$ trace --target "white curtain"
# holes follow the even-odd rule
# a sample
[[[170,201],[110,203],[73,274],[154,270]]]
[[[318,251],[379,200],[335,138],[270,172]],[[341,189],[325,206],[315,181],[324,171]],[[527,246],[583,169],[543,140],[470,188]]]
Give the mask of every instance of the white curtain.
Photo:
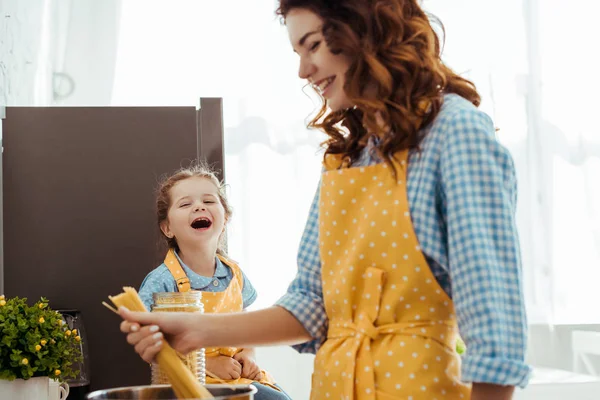
[[[35,105],[48,103],[51,98],[51,76],[47,67],[48,62],[47,45],[50,34],[48,5],[41,1],[30,1],[4,0],[0,4],[0,105]]]
[[[550,238],[551,254],[549,269],[553,310],[553,321],[560,323],[599,323],[600,312],[595,305],[600,303],[600,292],[597,287],[600,277],[600,130],[596,120],[600,82],[597,78],[600,60],[593,48],[600,35],[596,17],[600,11],[600,3],[590,0],[561,1],[551,0],[538,3],[539,82],[540,86],[538,136],[539,148],[545,162],[542,166],[547,174],[543,191],[548,202],[547,209],[551,234]]]
[[[118,31],[120,0],[97,1],[91,0],[1,0],[0,8],[0,105],[17,106],[80,105],[109,105],[111,101]]]

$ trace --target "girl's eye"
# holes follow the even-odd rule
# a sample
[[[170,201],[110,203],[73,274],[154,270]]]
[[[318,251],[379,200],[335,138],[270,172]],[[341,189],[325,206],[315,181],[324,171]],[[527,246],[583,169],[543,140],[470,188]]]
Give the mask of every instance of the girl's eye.
[[[179,206],[181,207],[185,207],[190,205],[190,203],[184,203]]]
[[[216,202],[209,200],[208,200],[204,202],[207,204],[212,204]]]
[[[311,45],[310,50],[312,51],[316,50],[319,46],[321,42],[320,41],[316,41],[318,42],[315,42]]]

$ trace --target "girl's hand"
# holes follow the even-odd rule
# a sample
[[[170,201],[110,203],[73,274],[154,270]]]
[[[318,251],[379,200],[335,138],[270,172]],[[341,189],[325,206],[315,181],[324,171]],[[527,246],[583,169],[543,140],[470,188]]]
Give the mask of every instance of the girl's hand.
[[[214,357],[206,357],[206,368],[211,372],[220,378],[226,380],[239,379],[242,373],[242,367],[240,363],[233,358],[228,356],[219,355]]]
[[[124,320],[120,326],[121,331],[127,334],[127,340],[144,361],[151,363],[162,347],[164,336],[175,350],[183,354],[203,347],[202,322],[202,314],[180,312],[166,313],[132,312],[122,306],[118,312]]]
[[[253,349],[243,349],[242,351],[234,355],[234,359],[238,361],[243,367],[241,375],[244,378],[250,379],[255,381],[259,381],[262,379],[263,375],[255,360],[255,357]]]

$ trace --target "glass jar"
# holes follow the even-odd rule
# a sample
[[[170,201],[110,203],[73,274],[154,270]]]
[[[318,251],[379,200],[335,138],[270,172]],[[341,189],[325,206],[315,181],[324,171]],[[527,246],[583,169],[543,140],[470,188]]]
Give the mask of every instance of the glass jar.
[[[152,312],[197,312],[204,313],[204,307],[202,301],[202,292],[198,291],[188,291],[186,292],[165,292],[153,293],[153,299]],[[179,355],[186,366],[198,380],[201,384],[205,385],[205,349],[203,348],[185,355]],[[153,363],[151,380],[152,384],[169,384],[167,376],[157,363]]]
[[[74,309],[60,309],[56,310],[61,314],[63,319],[70,330],[76,329],[81,339],[79,343],[80,350],[83,358],[74,363],[71,367],[77,374],[75,378],[68,379],[66,382],[69,388],[69,393],[68,398],[71,400],[83,400],[87,398],[87,395],[90,391],[90,364],[86,333],[84,322],[81,311]]]

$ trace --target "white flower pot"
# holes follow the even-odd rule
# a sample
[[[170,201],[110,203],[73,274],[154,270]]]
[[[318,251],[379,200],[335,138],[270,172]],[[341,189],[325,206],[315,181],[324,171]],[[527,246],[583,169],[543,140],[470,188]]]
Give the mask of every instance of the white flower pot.
[[[50,379],[49,382],[50,383],[49,388],[49,395],[48,400],[66,400],[69,394],[70,389],[68,383],[64,382],[60,382]]]
[[[17,379],[12,381],[2,380],[0,378],[0,399],[21,400],[48,400],[49,392],[49,377],[35,377],[27,380]]]

